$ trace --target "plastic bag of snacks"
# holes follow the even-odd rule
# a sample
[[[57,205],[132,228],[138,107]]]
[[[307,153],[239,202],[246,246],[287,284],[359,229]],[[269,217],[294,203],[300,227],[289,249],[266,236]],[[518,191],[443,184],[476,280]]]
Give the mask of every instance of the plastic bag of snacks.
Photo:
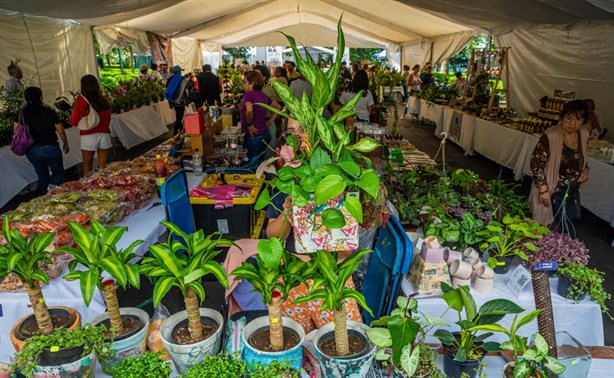
[[[151,319],[146,343],[148,351],[152,352],[156,352],[161,351],[162,353],[159,357],[165,360],[170,360],[170,356],[164,347],[161,339],[160,330],[162,323],[171,315],[167,308],[161,303],[156,307],[153,317]]]

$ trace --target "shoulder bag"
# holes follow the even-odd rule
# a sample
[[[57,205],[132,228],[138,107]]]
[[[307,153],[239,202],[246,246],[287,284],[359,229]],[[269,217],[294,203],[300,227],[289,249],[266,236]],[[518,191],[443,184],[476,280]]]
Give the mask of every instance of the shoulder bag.
[[[23,107],[19,112],[19,124],[13,136],[11,143],[11,148],[12,152],[19,156],[25,155],[26,153],[34,143],[34,141],[31,135],[29,126],[25,123],[23,113]]]
[[[81,96],[85,101],[89,107],[89,114],[81,118],[77,126],[78,126],[79,130],[88,131],[94,128],[99,124],[100,120],[99,116],[95,110],[91,105],[85,96]]]

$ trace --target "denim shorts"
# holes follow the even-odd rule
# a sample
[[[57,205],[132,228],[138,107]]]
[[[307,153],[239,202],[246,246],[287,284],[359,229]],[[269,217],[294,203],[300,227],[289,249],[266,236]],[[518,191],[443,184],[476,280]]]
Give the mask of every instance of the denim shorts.
[[[95,133],[88,135],[81,135],[80,140],[81,150],[90,151],[96,151],[99,149],[111,149],[112,145],[111,137],[109,133]]]

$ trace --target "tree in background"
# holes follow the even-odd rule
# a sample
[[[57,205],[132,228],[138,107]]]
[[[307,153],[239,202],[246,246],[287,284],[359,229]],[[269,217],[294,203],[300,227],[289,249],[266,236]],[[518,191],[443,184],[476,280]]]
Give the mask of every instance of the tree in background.
[[[474,38],[463,47],[459,52],[448,59],[448,73],[451,69],[452,75],[456,72],[461,71],[461,67],[464,67],[466,70],[467,65],[472,53],[472,50],[475,49],[487,48],[489,41],[489,35],[485,34]],[[494,48],[494,41],[491,47]]]
[[[249,48],[245,47],[241,47],[237,48],[224,48],[224,51],[231,55],[234,61],[235,60],[247,60],[249,52]]]
[[[380,48],[350,48],[350,59],[352,63],[358,62],[359,60],[363,62],[373,62],[376,60],[374,56],[384,50]]]

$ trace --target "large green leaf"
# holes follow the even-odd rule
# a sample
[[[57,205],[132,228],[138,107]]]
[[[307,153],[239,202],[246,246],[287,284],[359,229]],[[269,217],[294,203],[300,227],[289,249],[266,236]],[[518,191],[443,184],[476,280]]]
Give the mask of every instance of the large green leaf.
[[[193,289],[196,293],[201,303],[205,300],[205,290],[200,281],[194,281],[190,283],[187,286]]]
[[[301,178],[305,178],[313,175],[314,174],[314,170],[310,165],[306,165],[304,164],[294,170],[294,175]]]
[[[332,128],[326,120],[322,115],[316,115],[315,124],[316,122],[316,129],[321,141],[328,150],[333,151],[336,146],[333,136],[333,132]]]
[[[140,278],[139,269],[137,265],[133,264],[128,264],[124,266],[126,267],[125,268],[127,280],[134,288],[140,288]]]
[[[256,210],[261,210],[267,207],[271,204],[271,200],[270,195],[268,189],[264,189],[260,194],[256,202],[255,207]]]
[[[119,241],[123,235],[128,229],[127,227],[112,226],[112,227],[107,228],[103,234],[102,245],[115,246]]]
[[[496,299],[485,302],[480,308],[478,312],[482,315],[501,315],[521,313],[524,309],[513,302],[509,300],[505,299]]]
[[[322,177],[321,176],[317,176],[313,175],[315,176],[309,176],[304,178],[300,181],[300,185],[304,191],[308,193],[312,193],[316,191],[317,186],[322,179]]]
[[[373,169],[368,169],[364,171],[360,177],[354,184],[362,189],[372,197],[375,198],[378,196],[380,189],[380,181],[377,175]]]
[[[361,224],[363,220],[363,211],[362,206],[359,200],[355,196],[346,195],[344,202],[344,206],[347,211]]]
[[[401,355],[401,360],[400,358],[401,367],[408,377],[412,377],[417,369],[419,361],[421,345],[417,345],[412,349],[411,344],[404,346]]]
[[[258,244],[258,256],[264,264],[264,266],[270,269],[278,268],[281,263],[283,252],[283,247],[282,243],[279,238],[272,238],[268,240],[261,240]]]
[[[460,294],[459,289],[455,289],[444,293],[443,296],[444,301],[446,302],[448,306],[458,312],[461,312],[464,304],[463,305],[463,300]]]
[[[342,175],[343,171],[336,165],[332,164],[327,164],[319,166],[318,166],[315,171],[315,175],[325,177],[329,175]]]
[[[546,363],[543,365],[555,375],[561,375],[565,372],[566,368],[566,367],[555,358],[551,356],[545,356]]]
[[[167,276],[159,279],[156,283],[154,287],[153,294],[153,304],[156,308],[162,299],[168,292],[175,283],[177,278],[173,277]]]
[[[340,109],[332,116],[329,122],[336,123],[340,122],[346,118],[356,114],[355,108],[357,103],[359,102],[362,96],[363,91],[361,91],[358,93]]]
[[[381,146],[381,144],[380,144],[373,139],[368,137],[365,137],[360,139],[357,143],[352,146],[348,146],[347,149],[351,151],[357,151],[362,153],[366,153],[371,152],[377,148]]]
[[[498,332],[506,334],[508,333],[507,329],[499,325],[495,324],[489,324],[487,325],[478,325],[470,328],[469,331],[489,331]]]
[[[389,330],[385,328],[371,328],[367,330],[367,335],[372,342],[376,345],[380,347],[388,347],[392,346],[392,341],[391,334]]]
[[[98,262],[99,266],[113,278],[122,288],[126,288],[127,279],[126,272],[123,265],[115,255],[110,255],[103,259]]]
[[[520,362],[516,362],[514,368],[513,373],[514,377],[528,377],[532,371],[532,369],[530,365],[527,361],[518,361]]]
[[[278,171],[278,176],[280,180],[289,181],[287,180],[292,180],[294,177],[293,169],[291,167],[287,166],[282,168]]]
[[[310,160],[310,164],[311,168],[315,170],[318,167],[327,164],[332,164],[332,161],[330,155],[320,148],[316,148],[312,154]]]
[[[536,349],[543,355],[547,355],[549,351],[549,347],[547,342],[544,337],[540,334],[536,333],[534,337],[534,341]]]
[[[342,211],[332,208],[327,208],[321,213],[322,219],[322,224],[327,227],[331,229],[338,229],[344,227],[346,224]]]
[[[470,292],[469,286],[459,286],[459,292],[461,296],[465,310],[467,320],[474,320],[477,313],[477,307],[475,301],[472,296]]]
[[[360,174],[360,167],[353,161],[344,161],[337,163],[337,166],[344,170],[349,175],[354,177],[358,177]]]
[[[183,283],[186,285],[194,281],[198,280],[208,273],[208,271],[204,269],[200,268],[192,271],[187,274],[183,277]]]
[[[81,272],[80,285],[81,292],[86,306],[90,307],[89,306],[93,297],[94,291],[99,281],[100,277],[98,269],[95,268],[88,271]]]
[[[342,299],[348,298],[350,299],[354,299],[361,308],[373,316],[373,314],[366,302],[364,295],[353,289],[348,288],[344,288],[343,290]]]
[[[66,223],[70,230],[73,236],[73,239],[79,248],[87,255],[87,251],[89,251],[92,243],[92,237],[90,232],[84,227],[79,223],[71,221],[67,221]]]
[[[520,318],[516,325],[516,331],[525,325],[526,325],[534,321],[537,317],[540,314],[541,310],[535,310],[526,314]]]
[[[293,205],[300,207],[305,206],[309,203],[310,199],[311,199],[309,193],[304,190],[301,186],[297,185],[293,185],[292,190],[292,201]]]
[[[226,289],[229,287],[228,278],[226,273],[223,267],[217,262],[212,260],[204,263],[203,268],[213,274],[221,285]]]
[[[156,244],[149,247],[149,249],[152,254],[157,259],[161,266],[165,269],[171,274],[176,277],[180,277],[182,273],[182,267],[180,262],[174,254],[167,249],[160,245]]]
[[[332,175],[323,178],[317,186],[314,194],[314,198],[317,205],[321,205],[336,197],[342,193],[346,189],[346,184],[342,177],[338,175]]]
[[[393,347],[393,363],[395,366],[399,366],[401,357],[401,352],[406,345],[411,345],[413,342],[420,329],[420,324],[410,318],[397,316],[393,316],[388,323],[392,339]]]

